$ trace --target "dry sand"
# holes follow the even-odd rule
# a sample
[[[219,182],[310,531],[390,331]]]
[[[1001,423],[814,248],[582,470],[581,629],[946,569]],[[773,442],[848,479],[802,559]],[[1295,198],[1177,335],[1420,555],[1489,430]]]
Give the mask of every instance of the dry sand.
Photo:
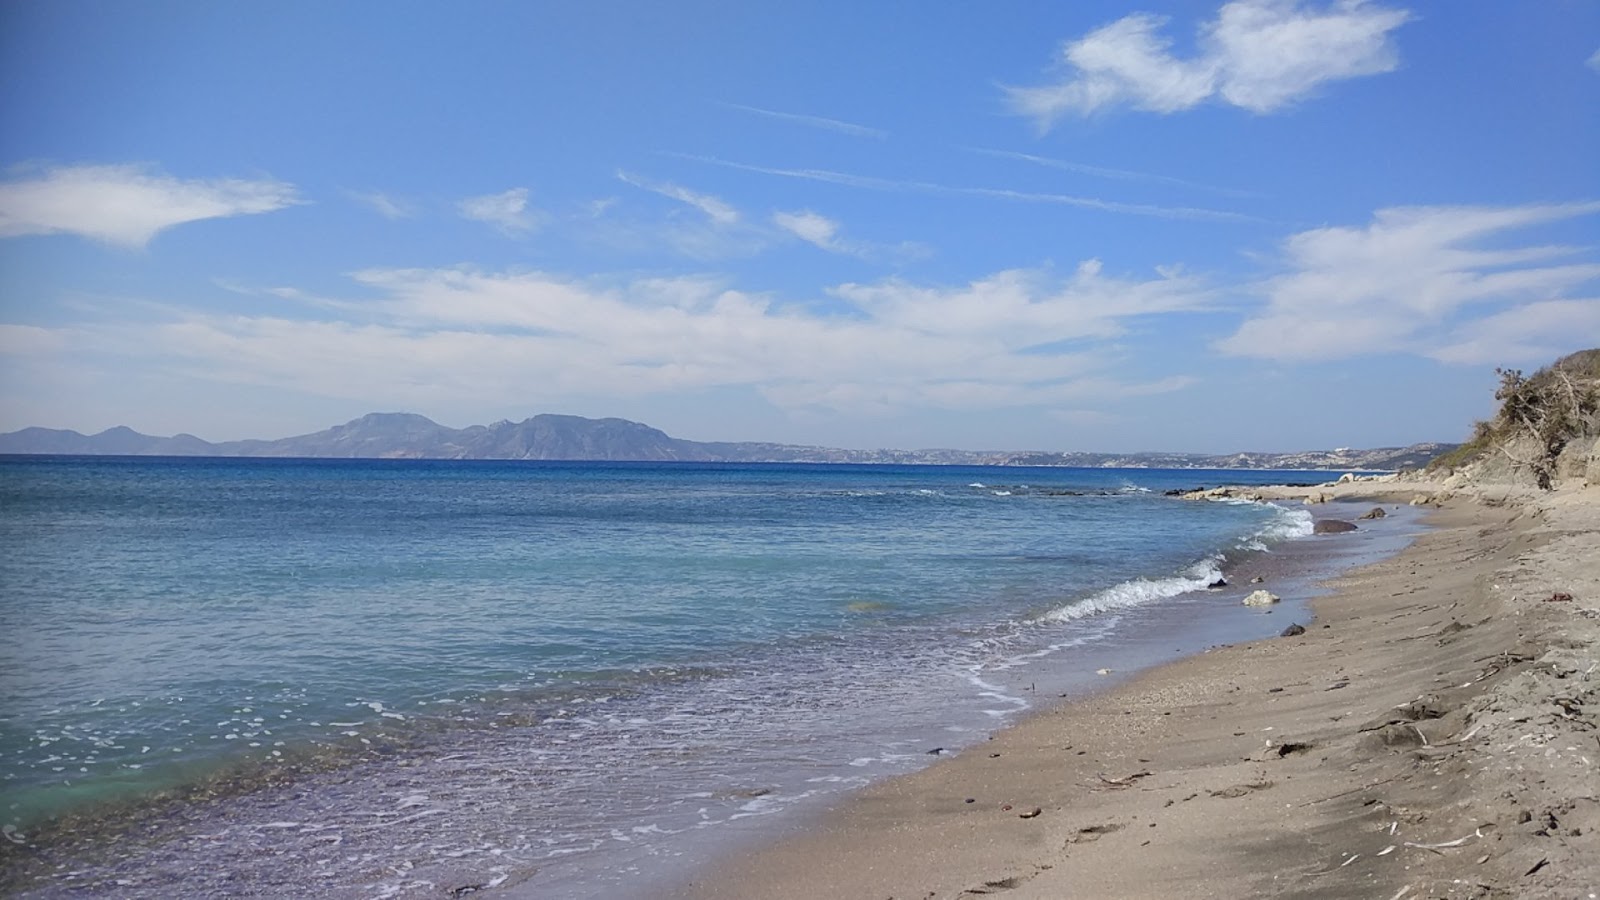
[[[1398,556],[1349,574],[1313,605],[1317,618],[1306,634],[1219,649],[1153,670],[1108,692],[1049,710],[921,772],[868,788],[802,833],[718,867],[676,893],[694,900],[828,897],[921,900],[1001,895],[1008,899],[1081,897],[1515,897],[1588,898],[1600,893],[1600,643],[1600,488],[1536,495],[1501,489],[1439,496],[1431,531]],[[1439,495],[1437,488],[1371,481],[1325,490],[1334,497],[1370,496],[1390,504]]]

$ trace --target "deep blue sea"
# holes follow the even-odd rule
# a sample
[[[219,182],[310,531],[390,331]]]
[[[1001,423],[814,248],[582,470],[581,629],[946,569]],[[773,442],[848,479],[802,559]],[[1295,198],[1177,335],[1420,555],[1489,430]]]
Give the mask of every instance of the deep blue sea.
[[[85,835],[128,833],[136,822],[156,837],[125,841],[55,878],[128,896],[229,893],[227,886],[348,897],[433,896],[451,884],[545,884],[550,896],[619,896],[688,853],[699,839],[926,762],[932,752],[972,743],[1034,705],[1041,690],[1067,690],[1130,649],[1130,628],[1182,649],[1240,634],[1238,597],[1200,590],[1227,570],[1310,532],[1309,512],[1261,504],[1180,502],[1162,491],[1228,482],[1324,481],[1326,473],[870,466],[8,457],[0,465],[0,823],[18,851],[71,825]],[[174,874],[198,857],[219,882]]]

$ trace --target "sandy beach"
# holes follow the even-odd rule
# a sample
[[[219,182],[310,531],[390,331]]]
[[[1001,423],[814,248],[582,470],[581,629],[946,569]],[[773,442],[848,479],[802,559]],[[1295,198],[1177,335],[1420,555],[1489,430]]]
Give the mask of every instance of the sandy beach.
[[[1312,604],[1316,617],[1305,634],[1222,648],[1157,668],[1096,696],[1068,700],[922,771],[868,788],[799,833],[715,868],[674,892],[687,900],[836,897],[935,900],[996,895],[1009,898],[1114,897],[1595,897],[1600,890],[1600,733],[1596,729],[1600,684],[1600,488],[1567,487],[1554,493],[1377,481],[1264,492],[1267,498],[1369,499],[1376,505],[1428,502],[1432,529],[1398,556],[1348,573]]]

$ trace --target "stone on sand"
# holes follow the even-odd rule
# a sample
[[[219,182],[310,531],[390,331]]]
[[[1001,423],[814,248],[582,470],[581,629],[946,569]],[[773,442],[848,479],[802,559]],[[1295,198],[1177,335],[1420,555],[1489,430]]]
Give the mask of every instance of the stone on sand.
[[[1265,590],[1257,590],[1246,596],[1242,601],[1243,605],[1252,606],[1268,606],[1280,602],[1280,597]]]

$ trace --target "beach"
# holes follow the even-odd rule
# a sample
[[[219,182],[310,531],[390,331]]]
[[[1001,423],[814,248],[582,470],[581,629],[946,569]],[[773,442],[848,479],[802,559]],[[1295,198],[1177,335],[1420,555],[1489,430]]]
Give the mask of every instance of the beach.
[[[156,492],[137,508],[171,511],[197,478],[256,498],[251,508],[183,508],[189,535],[92,505],[105,527],[85,535],[107,568],[75,570],[72,539],[35,548],[41,571],[83,575],[58,606],[80,595],[131,605],[113,630],[39,619],[34,641],[63,661],[139,635],[148,647],[117,693],[81,693],[68,664],[20,666],[46,707],[9,756],[40,788],[10,798],[75,799],[68,789],[143,791],[124,803],[85,804],[38,828],[5,823],[0,892],[34,896],[206,896],[678,898],[761,897],[1532,896],[1583,897],[1595,890],[1595,680],[1597,490],[1551,492],[1353,476],[1337,484],[1271,488],[1266,472],[1032,470],[1002,485],[990,471],[928,469],[458,468],[449,464],[147,463],[29,463],[43,490],[82,482]],[[699,582],[691,604],[634,609],[651,627],[595,634],[634,654],[644,633],[702,641],[680,652],[694,667],[583,671],[485,693],[471,673],[526,657],[560,620],[578,627],[598,600],[647,597],[616,582],[625,573],[665,590],[684,576],[659,564],[697,548],[694,572],[732,575]],[[226,683],[193,683],[188,630],[168,635],[175,612],[261,647]],[[758,598],[818,636],[801,643],[753,639],[735,656],[717,628],[661,628],[691,614],[721,628]],[[272,630],[261,615],[289,603],[327,624],[321,670],[272,649],[312,635]],[[395,545],[391,504],[403,502],[416,520],[440,523],[415,546],[452,551],[436,560]],[[321,524],[316,540],[274,544],[257,531],[261,510]],[[752,577],[747,552],[774,502],[785,503],[784,541],[766,540],[765,577]],[[186,571],[177,555],[207,562],[216,541],[259,549],[236,570]],[[139,575],[148,540],[162,540],[171,575]],[[528,623],[515,642],[481,640],[509,621]],[[300,583],[257,580],[294,558]],[[827,596],[813,575],[785,581],[788,570],[827,573],[841,589]],[[1186,491],[1230,474],[1255,481],[1235,488]],[[682,528],[683,511],[710,508],[723,518]],[[569,602],[602,563],[611,580]],[[453,616],[426,614],[448,584]],[[1240,602],[1257,589],[1282,596],[1268,607]],[[1357,530],[1322,534],[1313,525],[1348,520]],[[416,672],[374,667],[397,652]],[[385,562],[353,573],[333,557]],[[178,584],[231,602],[165,593]],[[817,543],[795,541],[801,512]],[[711,605],[717,586],[744,588]],[[639,497],[662,498],[644,520]]]
[[[1255,897],[1594,897],[1600,888],[1600,740],[1596,731],[1600,612],[1600,490],[1569,486],[1553,493],[1360,480],[1322,488],[1253,491],[1268,499],[1369,500],[1375,505],[1433,504],[1429,531],[1399,555],[1342,575],[1312,605],[1316,617],[1304,633],[1231,646],[1178,660],[1087,698],[1067,700],[922,771],[874,785],[775,844],[725,860],[674,892],[679,898],[866,898]]]

